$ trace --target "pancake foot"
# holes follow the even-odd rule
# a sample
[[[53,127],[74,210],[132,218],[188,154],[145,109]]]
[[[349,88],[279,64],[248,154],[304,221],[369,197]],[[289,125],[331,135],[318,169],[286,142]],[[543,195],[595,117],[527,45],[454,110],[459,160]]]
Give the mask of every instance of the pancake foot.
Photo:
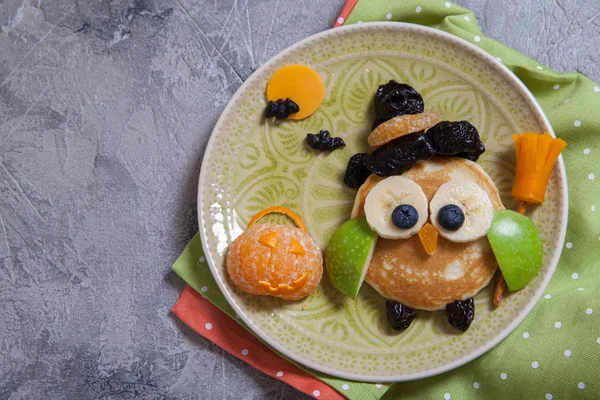
[[[453,302],[446,305],[446,311],[448,315],[448,322],[454,327],[464,332],[468,330],[474,318],[474,301],[472,297],[468,299],[463,301],[457,300]]]

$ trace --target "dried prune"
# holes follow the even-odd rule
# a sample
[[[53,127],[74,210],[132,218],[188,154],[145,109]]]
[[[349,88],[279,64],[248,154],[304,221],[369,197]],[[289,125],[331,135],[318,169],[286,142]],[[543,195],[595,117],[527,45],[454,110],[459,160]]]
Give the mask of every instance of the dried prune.
[[[285,113],[285,105],[282,101],[278,101],[274,102],[273,101],[269,101],[267,105],[267,107],[265,111],[265,118],[269,118],[276,117]]]
[[[359,188],[367,179],[371,173],[364,165],[363,162],[364,158],[369,155],[366,153],[357,153],[350,158],[348,162],[344,177],[344,183],[350,187],[355,188]]]
[[[416,312],[415,310],[400,303],[392,300],[386,300],[386,313],[387,319],[392,329],[397,330],[404,330],[409,327],[416,316]]]
[[[485,148],[481,140],[477,129],[467,121],[449,122],[451,121],[444,121],[439,123],[427,130],[426,134],[437,155],[454,156],[464,158],[475,162],[485,150]]]
[[[374,104],[375,117],[372,128],[375,129],[379,124],[395,117],[407,114],[416,114],[424,111],[424,101],[418,91],[408,85],[399,83],[391,79],[388,83],[379,86],[375,95]]]
[[[331,137],[329,131],[325,130],[321,130],[318,134],[307,133],[307,142],[310,147],[316,150],[325,151],[331,151],[346,145],[343,139],[338,137]]]
[[[435,154],[431,145],[425,136],[419,133],[413,133],[396,139],[378,148],[371,154],[363,159],[363,163],[371,172],[384,177],[395,175],[400,175],[411,168],[419,160],[427,160],[434,156]]]
[[[412,168],[417,161],[417,159],[412,149],[401,147],[389,146],[389,144],[379,148],[363,159],[364,166],[372,173],[374,173],[379,176],[386,177],[394,175],[400,175]]]
[[[474,318],[475,308],[473,297],[463,301],[457,300],[453,302],[446,305],[446,310],[448,318],[448,322],[454,327],[462,331],[467,331],[471,324]]]
[[[275,102],[271,101],[268,102],[267,107],[265,111],[265,118],[270,118],[274,117],[281,120],[287,118],[291,114],[297,113],[299,110],[299,106],[295,102],[288,98],[284,99],[279,99]]]
[[[416,133],[407,135],[394,140],[393,142],[395,146],[403,146],[411,148],[415,152],[415,157],[419,160],[428,160],[436,155],[435,150],[431,144],[426,136],[421,132]]]
[[[299,112],[300,109],[298,105],[292,100],[288,98],[286,98],[284,102],[287,112],[289,112],[289,114],[293,114]]]

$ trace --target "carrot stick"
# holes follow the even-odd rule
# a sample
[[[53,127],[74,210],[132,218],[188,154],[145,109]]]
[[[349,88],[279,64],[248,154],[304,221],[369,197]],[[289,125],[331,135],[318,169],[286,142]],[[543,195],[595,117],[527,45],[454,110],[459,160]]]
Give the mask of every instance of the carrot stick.
[[[499,272],[494,292],[493,303],[494,307],[498,307],[502,304],[503,298],[503,294],[507,287],[501,271],[499,271]]]

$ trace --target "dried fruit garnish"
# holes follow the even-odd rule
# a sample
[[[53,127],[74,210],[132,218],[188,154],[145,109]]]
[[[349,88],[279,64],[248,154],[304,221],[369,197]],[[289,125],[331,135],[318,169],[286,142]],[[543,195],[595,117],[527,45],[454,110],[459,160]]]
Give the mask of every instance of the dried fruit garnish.
[[[418,160],[411,148],[400,146],[391,146],[383,146],[371,154],[364,158],[363,163],[366,168],[371,172],[383,177],[402,174],[411,168]]]
[[[468,299],[463,301],[457,300],[453,302],[446,305],[446,310],[448,317],[448,322],[454,327],[464,332],[468,330],[474,318],[474,302],[472,297]]]
[[[392,329],[397,330],[404,330],[409,327],[416,316],[415,310],[400,303],[392,300],[386,300],[386,313],[387,319]]]
[[[357,153],[349,159],[344,177],[344,183],[350,187],[355,188],[359,188],[367,179],[371,173],[365,166],[362,161],[369,155],[366,153]]]
[[[439,123],[427,130],[426,135],[437,155],[462,157],[471,161],[476,161],[485,150],[485,148],[481,140],[477,129],[467,121],[449,122],[451,121],[444,121]]]
[[[372,146],[381,146],[397,138],[413,133],[425,130],[435,125],[441,121],[441,115],[436,111],[427,111],[422,113],[411,115],[405,115],[396,117],[384,122],[372,131],[368,137],[368,143]]]
[[[288,118],[290,114],[296,114],[299,110],[299,106],[295,102],[288,98],[284,99],[286,100],[280,99],[276,101],[269,101],[266,108],[265,113],[265,118],[270,118],[274,117],[278,119],[284,119]]]
[[[371,154],[367,156],[363,159],[364,166],[370,171],[380,176],[385,176],[400,175],[409,169],[419,160],[425,160],[429,159],[435,155],[432,147],[424,135],[417,133],[413,133],[393,140],[385,145],[378,148]]]
[[[380,124],[395,117],[407,114],[415,114],[423,112],[424,108],[424,102],[422,97],[415,89],[408,85],[399,83],[391,79],[388,83],[379,86],[374,98],[375,119],[373,123],[372,129],[374,129]]]
[[[343,139],[338,137],[331,137],[329,131],[325,130],[321,130],[318,134],[307,133],[307,142],[310,147],[316,150],[325,151],[331,151],[337,149],[337,148],[346,146],[346,145]]]

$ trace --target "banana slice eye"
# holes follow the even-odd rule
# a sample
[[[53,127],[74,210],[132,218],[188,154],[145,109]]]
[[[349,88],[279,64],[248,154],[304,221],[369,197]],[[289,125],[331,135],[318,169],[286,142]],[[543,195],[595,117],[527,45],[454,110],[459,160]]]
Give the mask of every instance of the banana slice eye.
[[[399,176],[392,176],[381,181],[371,189],[365,200],[365,216],[370,227],[381,237],[389,239],[406,239],[418,232],[428,219],[428,204],[427,199],[421,187],[412,180]]]
[[[453,180],[442,185],[435,194],[430,203],[431,222],[438,230],[441,236],[453,242],[469,242],[480,238],[486,235],[493,219],[494,207],[485,190],[472,181],[459,181]]]

